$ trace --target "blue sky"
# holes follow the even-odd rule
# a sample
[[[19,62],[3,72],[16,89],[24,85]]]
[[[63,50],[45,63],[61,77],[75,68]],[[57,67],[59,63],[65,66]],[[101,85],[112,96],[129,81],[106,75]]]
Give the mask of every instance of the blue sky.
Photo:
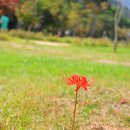
[[[123,4],[129,8],[130,8],[130,0],[124,0]]]

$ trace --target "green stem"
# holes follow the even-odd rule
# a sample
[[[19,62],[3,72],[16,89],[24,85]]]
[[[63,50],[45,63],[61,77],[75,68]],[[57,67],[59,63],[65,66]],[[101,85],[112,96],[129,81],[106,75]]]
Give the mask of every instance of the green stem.
[[[76,92],[75,103],[73,115],[72,120],[72,130],[74,130],[75,125],[75,121],[76,111],[77,102],[78,92]]]

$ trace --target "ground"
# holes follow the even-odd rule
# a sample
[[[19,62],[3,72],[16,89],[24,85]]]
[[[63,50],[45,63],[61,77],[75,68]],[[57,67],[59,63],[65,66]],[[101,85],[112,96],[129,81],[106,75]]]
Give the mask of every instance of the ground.
[[[24,40],[24,42],[14,42],[0,41],[0,113],[0,130],[5,130],[70,130],[71,126],[71,119],[73,110],[75,93],[74,92],[75,87],[67,87],[65,83],[65,77],[69,76],[76,73],[84,75],[91,79],[94,78],[95,82],[93,86],[87,93],[81,90],[78,99],[78,103],[76,125],[76,130],[129,130],[130,128],[130,81],[130,48],[126,48],[120,47],[118,53],[113,53],[113,52],[111,47],[106,47],[78,46],[65,44],[61,45],[51,46],[52,42],[49,46],[41,42],[35,41],[29,41]]]

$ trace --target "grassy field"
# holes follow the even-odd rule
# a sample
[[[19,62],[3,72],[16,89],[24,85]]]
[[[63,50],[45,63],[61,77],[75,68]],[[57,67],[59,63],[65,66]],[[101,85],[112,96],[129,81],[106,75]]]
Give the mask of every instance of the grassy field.
[[[67,87],[64,81],[64,77],[73,74],[82,74],[90,78],[94,78],[95,82],[94,86],[86,94],[84,91],[80,91],[78,102],[77,116],[76,123],[76,130],[113,130],[121,128],[125,130],[130,128],[130,102],[121,105],[121,99],[125,98],[129,100],[130,98],[130,48],[119,48],[118,53],[113,53],[112,48],[108,47],[80,47],[72,45],[65,47],[55,47],[38,45],[34,44],[36,42],[14,42],[0,41],[0,130],[70,130],[71,126],[71,120],[74,102],[74,87]]]

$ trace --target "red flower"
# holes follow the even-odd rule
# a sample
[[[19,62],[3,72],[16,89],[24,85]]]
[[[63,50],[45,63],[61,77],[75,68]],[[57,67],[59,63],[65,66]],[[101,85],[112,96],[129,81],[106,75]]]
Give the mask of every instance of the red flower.
[[[67,86],[68,84],[69,86],[72,85],[76,85],[76,89],[75,92],[78,92],[79,89],[82,88],[86,91],[87,91],[89,86],[90,86],[95,82],[91,81],[93,82],[89,82],[87,78],[83,76],[78,75],[74,74],[76,75],[73,75],[70,77],[66,79]]]

